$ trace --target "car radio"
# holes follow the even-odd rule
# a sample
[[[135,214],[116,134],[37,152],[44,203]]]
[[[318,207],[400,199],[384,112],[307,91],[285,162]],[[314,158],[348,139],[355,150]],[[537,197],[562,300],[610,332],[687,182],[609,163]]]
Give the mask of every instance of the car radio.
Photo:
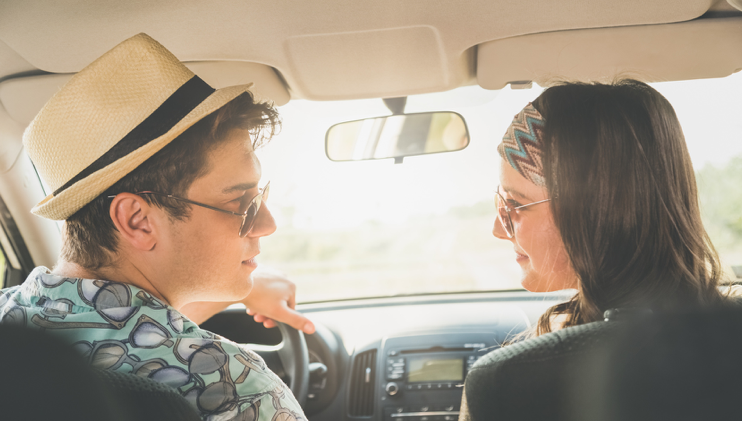
[[[471,366],[482,356],[495,347],[494,334],[452,334],[450,335],[432,335],[387,339],[384,348],[384,361],[382,407],[385,421],[440,421],[457,420],[459,412],[464,380]],[[432,344],[429,339],[438,339]]]

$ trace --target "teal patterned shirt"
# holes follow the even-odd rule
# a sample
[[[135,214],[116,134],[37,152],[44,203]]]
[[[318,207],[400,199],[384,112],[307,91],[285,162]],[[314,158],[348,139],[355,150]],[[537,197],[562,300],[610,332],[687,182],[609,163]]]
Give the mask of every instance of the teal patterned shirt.
[[[305,420],[302,410],[286,385],[267,368],[261,357],[240,345],[200,328],[176,310],[141,289],[131,285],[103,280],[70,278],[52,275],[45,267],[37,267],[22,285],[0,290],[0,323],[12,323],[44,330],[71,344],[93,367],[143,376],[168,385],[179,391],[198,411],[204,420],[215,421],[229,420],[282,421]]]

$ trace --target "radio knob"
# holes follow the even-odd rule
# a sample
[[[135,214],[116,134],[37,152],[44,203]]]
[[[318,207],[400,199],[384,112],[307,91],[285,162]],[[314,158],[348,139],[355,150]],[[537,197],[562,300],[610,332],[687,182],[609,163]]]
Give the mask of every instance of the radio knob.
[[[385,389],[388,395],[392,396],[396,395],[399,391],[399,389],[398,385],[394,382],[388,382]]]

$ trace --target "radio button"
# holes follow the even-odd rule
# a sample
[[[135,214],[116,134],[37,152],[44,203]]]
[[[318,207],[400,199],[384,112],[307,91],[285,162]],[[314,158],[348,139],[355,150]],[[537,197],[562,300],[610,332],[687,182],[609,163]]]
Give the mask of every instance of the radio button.
[[[399,387],[396,383],[392,382],[388,382],[385,388],[385,389],[388,395],[393,396],[395,396],[399,391]]]
[[[405,373],[405,365],[404,358],[400,358],[398,359],[387,359],[387,365],[386,370],[387,376],[387,380],[397,380],[402,379]]]

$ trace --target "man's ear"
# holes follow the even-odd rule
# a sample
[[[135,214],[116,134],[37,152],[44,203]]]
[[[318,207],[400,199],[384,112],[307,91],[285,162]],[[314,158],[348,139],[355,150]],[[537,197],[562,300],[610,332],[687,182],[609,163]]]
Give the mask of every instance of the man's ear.
[[[128,243],[138,250],[149,251],[153,249],[157,242],[157,226],[153,213],[154,208],[140,196],[130,193],[120,193],[113,199],[109,210],[111,218],[123,241]]]

